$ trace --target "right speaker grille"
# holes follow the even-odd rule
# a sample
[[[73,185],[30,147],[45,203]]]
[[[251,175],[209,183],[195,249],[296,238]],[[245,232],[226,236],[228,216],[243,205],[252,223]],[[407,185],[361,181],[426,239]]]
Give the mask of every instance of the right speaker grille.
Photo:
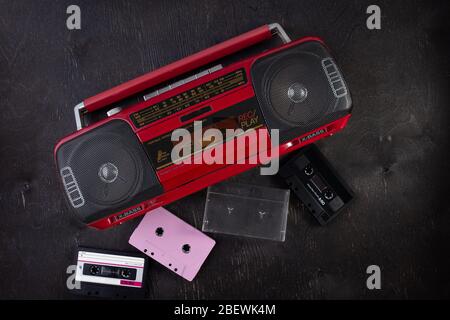
[[[253,85],[265,120],[269,129],[279,129],[281,142],[287,141],[302,134],[313,130],[350,112],[351,102],[347,87],[340,71],[327,51],[319,42],[313,41],[300,44],[259,59],[254,64],[251,69]]]

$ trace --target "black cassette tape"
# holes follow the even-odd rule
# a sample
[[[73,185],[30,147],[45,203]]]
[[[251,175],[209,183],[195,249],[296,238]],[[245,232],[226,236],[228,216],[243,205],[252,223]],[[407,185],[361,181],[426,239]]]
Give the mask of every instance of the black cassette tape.
[[[315,145],[309,145],[295,153],[283,163],[280,173],[296,196],[299,198],[321,225],[325,225],[335,217],[339,211],[353,199],[353,192]]]
[[[81,295],[103,298],[130,299],[141,299],[146,296],[147,276],[147,260],[146,256],[136,253],[120,252],[89,248],[79,247],[77,253],[77,262],[75,280],[79,283],[79,287],[72,290],[73,293]]]

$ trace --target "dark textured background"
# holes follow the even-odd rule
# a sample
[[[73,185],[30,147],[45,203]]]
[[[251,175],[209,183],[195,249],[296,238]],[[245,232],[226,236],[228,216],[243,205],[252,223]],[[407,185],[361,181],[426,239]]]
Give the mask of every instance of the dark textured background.
[[[319,145],[353,188],[358,198],[328,227],[319,227],[298,200],[291,198],[286,241],[282,243],[216,235],[217,244],[195,281],[189,283],[156,263],[150,263],[149,297],[153,299],[238,298],[450,298],[449,143],[449,9],[446,1],[156,1],[0,1],[0,298],[69,298],[73,296],[65,289],[66,267],[71,264],[77,244],[117,250],[132,250],[126,242],[139,219],[107,231],[89,230],[77,221],[65,205],[52,157],[53,146],[57,140],[75,130],[72,107],[83,98],[268,22],[280,22],[293,38],[317,34],[327,42],[344,72],[353,94],[354,112],[348,127],[339,134],[321,141]],[[197,228],[201,227],[205,195],[203,191],[170,205],[169,209]],[[382,291],[368,291],[365,285],[365,268],[372,263],[382,268]],[[367,31],[365,9],[374,2],[382,8],[382,30]],[[72,2],[80,6],[82,13],[82,31],[69,31],[66,27],[66,9]],[[278,186],[283,186],[276,178],[260,177],[253,171],[236,180]]]

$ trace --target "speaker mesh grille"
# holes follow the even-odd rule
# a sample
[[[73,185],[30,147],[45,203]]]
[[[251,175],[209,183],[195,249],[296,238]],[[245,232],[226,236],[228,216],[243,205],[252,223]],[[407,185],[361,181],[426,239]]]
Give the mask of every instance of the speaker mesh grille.
[[[264,99],[268,108],[272,109],[274,114],[280,119],[295,126],[307,124],[316,121],[326,114],[329,109],[333,108],[337,100],[332,93],[324,75],[322,71],[320,59],[312,54],[304,53],[298,53],[287,57],[283,57],[278,60],[274,61],[267,71],[264,77],[264,83],[265,91]]]
[[[143,164],[135,150],[129,147],[122,137],[114,133],[105,132],[107,133],[101,133],[87,140],[74,149],[72,156],[68,159],[73,169],[75,167],[77,181],[83,188],[84,198],[94,204],[101,205],[114,205],[124,200],[134,194],[142,187],[142,175]]]
[[[72,174],[70,178],[77,182],[78,191],[84,200],[83,205],[73,205],[73,195],[66,191],[69,201],[76,212],[86,221],[93,221],[127,208],[139,202],[161,193],[161,186],[142,146],[128,124],[119,120],[114,120],[100,127],[94,129],[62,145],[57,152],[57,158],[58,166],[63,169],[62,174],[67,172],[69,167]],[[67,174],[62,176],[63,182],[67,179]]]
[[[327,74],[329,61],[333,61],[326,49],[318,41],[310,41],[272,54],[257,60],[251,68],[252,82],[264,118],[269,129],[279,129],[281,142],[287,141],[317,128],[350,112],[351,106],[351,100],[347,92],[345,83],[334,63],[331,77],[335,74],[339,75],[339,95],[335,95],[334,80]],[[324,60],[327,64],[324,68]]]

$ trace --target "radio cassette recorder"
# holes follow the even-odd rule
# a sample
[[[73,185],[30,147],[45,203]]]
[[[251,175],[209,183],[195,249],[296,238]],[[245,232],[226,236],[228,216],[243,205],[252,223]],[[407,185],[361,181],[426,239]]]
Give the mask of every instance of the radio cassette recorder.
[[[281,156],[343,129],[349,119],[352,105],[349,91],[341,72],[320,38],[308,37],[292,41],[279,24],[270,24],[255,29],[110,89],[87,99],[75,107],[75,116],[78,131],[62,139],[55,147],[54,156],[69,205],[83,222],[98,229],[103,229],[119,224],[261,164],[259,161],[238,161],[234,163],[179,163],[172,160],[171,151],[176,143],[171,140],[173,130],[182,128],[191,133],[198,121],[206,128],[213,128],[223,131],[230,129],[242,129],[245,133],[252,131],[265,132],[271,155]],[[284,41],[282,45],[225,65],[214,63],[250,46],[269,39],[276,34]],[[86,118],[102,109],[108,110],[105,117],[86,125]],[[247,146],[244,156],[248,160],[261,152]],[[269,141],[273,130],[278,130],[278,142]],[[234,143],[236,138],[219,142],[224,145]],[[192,152],[188,157],[195,157],[197,152]],[[207,147],[209,143],[201,143],[202,147]]]

